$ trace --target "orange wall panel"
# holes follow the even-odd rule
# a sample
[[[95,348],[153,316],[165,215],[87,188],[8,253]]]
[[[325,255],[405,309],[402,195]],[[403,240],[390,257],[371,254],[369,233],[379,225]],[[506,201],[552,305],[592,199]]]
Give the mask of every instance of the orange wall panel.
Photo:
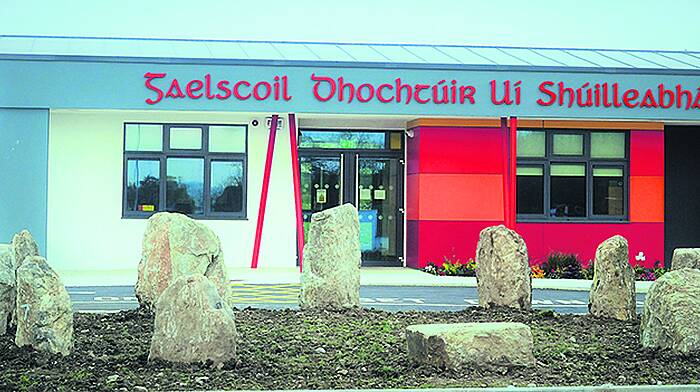
[[[629,198],[630,218],[631,222],[664,222],[664,180],[663,176],[630,176],[630,194]]]
[[[423,220],[479,221],[498,221],[503,220],[503,202],[502,175],[498,174],[419,174],[420,178],[419,213],[418,219]]]

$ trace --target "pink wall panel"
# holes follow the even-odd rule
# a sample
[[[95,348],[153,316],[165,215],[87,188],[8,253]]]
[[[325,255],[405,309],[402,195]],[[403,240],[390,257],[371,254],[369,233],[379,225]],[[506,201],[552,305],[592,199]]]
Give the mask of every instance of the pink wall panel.
[[[630,131],[630,176],[664,176],[664,133],[661,131]]]
[[[503,134],[501,128],[471,128],[449,127],[420,127],[420,158],[419,169],[421,173],[444,173],[499,174],[503,172],[503,148],[502,144]]]
[[[420,183],[420,174],[413,174],[409,173],[406,177],[406,219],[410,221],[411,220],[419,220],[420,202],[420,196],[421,192]]]
[[[663,223],[600,224],[597,223],[517,223],[516,230],[524,237],[532,263],[541,263],[552,252],[576,253],[584,263],[594,258],[597,246],[606,239],[614,235],[619,234],[627,238],[629,244],[630,260],[633,264],[637,256],[644,258],[642,264],[652,267],[657,259],[663,263],[664,257],[664,228]]]

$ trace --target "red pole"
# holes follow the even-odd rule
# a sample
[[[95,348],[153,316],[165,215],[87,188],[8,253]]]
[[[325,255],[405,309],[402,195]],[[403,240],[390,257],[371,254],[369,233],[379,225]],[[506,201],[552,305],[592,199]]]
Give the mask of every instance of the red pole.
[[[510,117],[510,131],[509,133],[510,141],[509,145],[510,149],[510,185],[509,189],[510,193],[510,210],[511,215],[510,219],[511,225],[511,229],[515,230],[516,222],[517,210],[516,206],[517,200],[516,186],[517,172],[517,117]]]
[[[260,201],[253,251],[251,267],[253,269],[257,268],[264,220],[269,183],[271,171],[274,148],[278,119],[278,115],[273,115],[271,119],[267,152]]]
[[[297,237],[298,259],[300,272],[302,269],[304,238],[304,233],[302,211],[302,200],[301,196],[299,164],[298,156],[297,133],[296,121],[295,114],[289,114],[289,128],[292,166],[292,170],[294,187],[295,208]]]
[[[504,215],[504,225],[509,228],[511,227],[510,220],[510,186],[509,174],[510,170],[510,160],[509,158],[510,150],[509,146],[510,142],[510,138],[507,120],[504,116],[501,120],[501,125],[503,137],[503,193]]]

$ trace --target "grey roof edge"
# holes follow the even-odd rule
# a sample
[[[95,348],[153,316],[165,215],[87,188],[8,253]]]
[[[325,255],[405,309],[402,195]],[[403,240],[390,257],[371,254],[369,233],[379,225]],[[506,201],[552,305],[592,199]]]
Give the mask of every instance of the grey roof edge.
[[[688,54],[700,56],[700,50],[671,50],[608,48],[585,48],[563,47],[523,46],[496,45],[442,44],[408,43],[390,43],[354,42],[310,41],[261,40],[208,39],[165,38],[149,37],[116,37],[82,36],[42,35],[0,34],[0,38],[55,39],[70,39],[136,41],[192,42],[196,42],[205,43],[209,42],[232,43],[277,44],[324,45],[391,46],[428,47],[484,48],[511,49],[553,50],[629,52],[654,53],[671,53]]]
[[[542,66],[520,65],[430,63],[370,62],[352,61],[262,60],[254,59],[224,59],[173,57],[144,57],[110,56],[63,55],[25,54],[0,54],[0,61],[73,62],[114,63],[154,64],[173,65],[227,65],[250,66],[268,66],[336,68],[392,69],[409,70],[477,71],[512,72],[584,73],[591,74],[637,74],[680,76],[700,76],[700,69],[642,68],[581,67],[569,66]]]

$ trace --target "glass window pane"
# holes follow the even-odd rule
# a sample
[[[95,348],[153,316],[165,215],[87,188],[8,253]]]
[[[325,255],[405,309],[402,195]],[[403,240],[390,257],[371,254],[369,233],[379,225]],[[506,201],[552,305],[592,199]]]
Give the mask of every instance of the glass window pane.
[[[586,168],[584,164],[551,164],[550,192],[550,215],[558,217],[586,217],[586,179],[585,174]]]
[[[243,212],[243,161],[211,161],[211,191],[210,195],[212,212]]]
[[[127,182],[126,186],[127,202],[126,211],[133,211],[154,212],[159,210],[160,169],[160,162],[156,160],[127,160]]]
[[[168,158],[166,163],[167,173],[166,196],[166,207],[168,211],[175,212],[180,212],[186,214],[199,214],[203,213],[203,191],[204,169],[204,160],[200,158]]]
[[[162,140],[163,134],[162,129],[162,125],[144,124],[126,124],[125,141],[125,147],[126,151],[161,151],[163,144]]]
[[[591,158],[625,158],[625,133],[619,132],[595,132],[591,134]]]
[[[246,147],[246,126],[209,126],[209,151],[212,152],[239,153],[245,153]]]
[[[540,166],[517,166],[516,187],[516,210],[518,214],[544,214],[544,183],[543,168]]]
[[[390,135],[390,149],[395,150],[400,150],[402,146],[402,133],[400,132],[392,132]]]
[[[386,149],[385,132],[364,132],[342,131],[320,131],[302,130],[299,146],[302,148],[333,148],[356,149]]]
[[[593,213],[596,215],[603,215],[620,216],[624,215],[624,177],[622,168],[600,168],[593,168]]]
[[[554,134],[553,137],[553,153],[556,155],[583,155],[583,135],[577,134]]]
[[[202,149],[202,132],[201,128],[187,127],[174,127],[170,129],[170,140],[169,144],[171,149]]]
[[[545,132],[537,131],[517,131],[517,157],[545,157]]]

